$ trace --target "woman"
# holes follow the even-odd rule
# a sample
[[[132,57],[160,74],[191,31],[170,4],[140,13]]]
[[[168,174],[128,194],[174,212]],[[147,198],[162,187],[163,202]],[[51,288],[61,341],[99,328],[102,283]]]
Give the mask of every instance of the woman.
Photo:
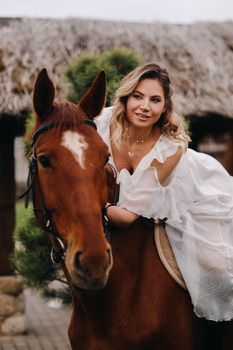
[[[204,317],[210,320],[220,321],[233,319],[233,179],[215,159],[207,155],[196,152],[188,148],[189,137],[185,131],[182,118],[174,113],[171,97],[172,94],[168,72],[152,62],[134,70],[125,77],[116,93],[113,107],[107,109],[97,120],[98,131],[108,145],[111,154],[109,162],[114,166],[117,171],[120,188],[119,200],[116,206],[108,206],[107,213],[109,220],[113,223],[124,227],[131,224],[140,216],[156,219],[166,219],[166,230],[178,264],[192,299],[195,313],[200,317]]]

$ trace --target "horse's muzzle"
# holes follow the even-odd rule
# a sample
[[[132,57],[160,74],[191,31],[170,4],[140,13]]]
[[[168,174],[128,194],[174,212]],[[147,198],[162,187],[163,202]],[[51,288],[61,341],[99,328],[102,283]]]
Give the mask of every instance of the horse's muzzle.
[[[113,262],[111,248],[107,248],[104,252],[105,253],[89,255],[85,252],[79,251],[74,254],[72,264],[67,265],[73,284],[79,288],[85,290],[98,290],[104,288],[108,280],[109,273],[112,267]]]

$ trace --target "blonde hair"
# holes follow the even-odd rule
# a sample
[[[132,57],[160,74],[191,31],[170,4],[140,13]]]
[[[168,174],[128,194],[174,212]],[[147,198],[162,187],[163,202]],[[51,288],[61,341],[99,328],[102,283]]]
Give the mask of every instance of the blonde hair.
[[[185,128],[184,119],[178,114],[174,112],[171,96],[172,96],[172,90],[170,86],[170,79],[167,70],[154,63],[148,63],[139,67],[132,71],[122,79],[121,84],[115,94],[113,105],[114,107],[110,123],[110,127],[112,131],[111,140],[118,148],[125,138],[129,124],[129,123],[126,117],[126,107],[128,98],[136,88],[139,82],[145,79],[155,79],[159,81],[163,89],[165,100],[165,110],[158,121],[155,125],[160,127],[162,133],[177,142],[182,142],[187,149],[190,138]]]

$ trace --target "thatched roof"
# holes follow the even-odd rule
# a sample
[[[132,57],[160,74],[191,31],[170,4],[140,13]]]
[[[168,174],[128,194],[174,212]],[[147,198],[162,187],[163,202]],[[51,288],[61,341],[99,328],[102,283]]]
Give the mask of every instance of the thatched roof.
[[[115,22],[75,19],[58,20],[50,19],[1,19],[0,24],[0,114],[15,116],[19,115],[21,111],[31,108],[31,91],[36,72],[45,65],[53,75],[61,94],[65,94],[65,85],[61,77],[62,70],[83,51],[98,53],[113,47],[120,46],[130,47],[138,53],[144,61],[155,61],[168,69],[173,79],[175,93],[174,100],[178,110],[185,114],[196,114],[215,113],[233,117],[233,22],[215,23],[196,23],[189,25],[182,25],[155,23],[137,23]]]

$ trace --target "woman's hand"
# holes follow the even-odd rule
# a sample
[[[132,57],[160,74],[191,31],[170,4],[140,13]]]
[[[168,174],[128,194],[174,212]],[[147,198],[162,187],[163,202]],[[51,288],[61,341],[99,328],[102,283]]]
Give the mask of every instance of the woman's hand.
[[[124,208],[121,208],[114,205],[109,205],[109,203],[108,202],[106,206],[107,210],[107,216],[110,222],[115,225],[123,228],[127,227],[131,224],[138,219],[139,215],[136,214],[131,212]]]

